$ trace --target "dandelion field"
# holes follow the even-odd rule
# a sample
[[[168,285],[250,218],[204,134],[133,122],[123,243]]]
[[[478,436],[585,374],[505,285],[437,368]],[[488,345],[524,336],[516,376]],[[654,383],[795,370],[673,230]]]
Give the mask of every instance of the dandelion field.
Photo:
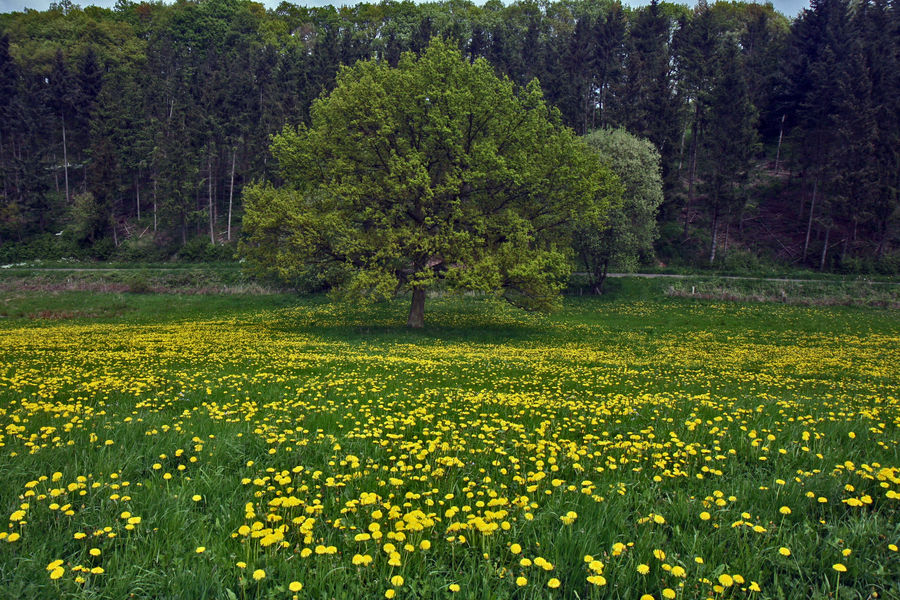
[[[426,330],[418,334],[401,329],[405,304],[350,309],[316,300],[274,299],[191,300],[183,311],[161,296],[94,295],[87,318],[51,318],[62,304],[80,302],[75,293],[54,298],[54,311],[0,322],[0,515],[0,598],[757,598],[900,598],[900,321],[893,311],[709,302],[571,299],[552,316],[529,315],[470,298],[429,300]]]

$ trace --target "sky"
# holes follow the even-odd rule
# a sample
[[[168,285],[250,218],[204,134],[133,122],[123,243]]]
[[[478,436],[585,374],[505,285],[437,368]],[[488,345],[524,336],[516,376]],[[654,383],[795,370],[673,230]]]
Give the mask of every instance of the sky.
[[[38,10],[47,10],[52,0],[0,0],[0,13],[21,11],[27,8]],[[795,17],[801,10],[809,6],[809,0],[772,0],[775,9],[791,18]],[[339,0],[292,0],[296,4],[310,6],[357,4],[360,0],[343,1]],[[117,0],[73,0],[74,3],[83,7],[91,5],[112,8]],[[648,4],[650,0],[623,0],[623,3],[633,6],[640,6]],[[276,7],[282,0],[263,0],[263,4],[270,8]],[[692,0],[673,0],[676,2],[680,2],[693,4]],[[475,3],[481,4],[479,0]]]

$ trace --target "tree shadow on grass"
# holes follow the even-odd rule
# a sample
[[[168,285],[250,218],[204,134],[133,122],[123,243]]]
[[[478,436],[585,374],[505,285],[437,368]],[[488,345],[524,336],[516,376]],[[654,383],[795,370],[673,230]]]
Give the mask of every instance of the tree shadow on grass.
[[[547,315],[527,312],[485,297],[455,295],[428,299],[426,305],[425,326],[418,330],[405,327],[409,300],[402,297],[388,302],[366,305],[356,305],[344,302],[330,303],[326,297],[307,298],[288,309],[268,313],[261,323],[265,329],[282,334],[310,335],[328,341],[413,344],[451,342],[464,342],[490,344],[539,339],[545,340],[555,333],[553,324]]]

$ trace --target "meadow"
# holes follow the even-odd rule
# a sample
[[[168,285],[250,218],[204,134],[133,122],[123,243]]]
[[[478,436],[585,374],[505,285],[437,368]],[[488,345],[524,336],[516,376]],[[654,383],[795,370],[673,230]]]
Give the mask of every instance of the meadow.
[[[0,339],[0,598],[617,598],[638,600],[680,598],[900,598],[900,320],[896,311],[858,307],[815,307],[671,298],[566,299],[562,310],[549,316],[527,314],[474,297],[429,299],[424,332],[404,331],[406,303],[354,308],[287,296],[186,296],[71,292],[6,294]]]

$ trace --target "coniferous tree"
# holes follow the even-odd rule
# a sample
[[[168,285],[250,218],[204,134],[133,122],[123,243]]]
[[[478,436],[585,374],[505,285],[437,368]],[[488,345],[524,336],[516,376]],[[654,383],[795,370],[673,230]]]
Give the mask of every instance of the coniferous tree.
[[[875,185],[863,202],[869,221],[871,234],[867,237],[874,242],[874,255],[877,261],[883,257],[894,225],[900,217],[900,132],[900,4],[886,0],[873,0],[862,5],[866,9],[859,12],[859,36],[871,87],[870,106],[874,132],[873,145]],[[858,222],[854,219],[850,236],[852,244],[857,245],[859,239]]]
[[[62,50],[58,48],[54,61],[52,70],[49,77],[49,103],[53,108],[59,124],[61,137],[62,165],[64,173],[65,193],[65,203],[69,204],[70,199],[67,127],[73,123],[76,113],[77,91],[75,81],[63,57]]]
[[[807,177],[813,181],[802,254],[802,261],[808,257],[814,223],[822,220],[830,233],[831,220],[828,209],[837,201],[835,194],[838,190],[837,174],[833,169],[838,159],[839,136],[835,126],[846,114],[849,98],[853,94],[848,88],[847,76],[856,76],[848,72],[846,61],[851,52],[851,39],[849,7],[847,0],[813,0],[811,7],[803,12],[792,30],[792,59],[789,68],[788,79],[791,83],[789,95],[797,140],[801,147],[801,165]]]
[[[673,190],[677,173],[678,145],[680,138],[680,123],[681,101],[676,92],[670,44],[670,18],[664,14],[656,0],[651,0],[650,5],[637,11],[633,18],[626,42],[625,72],[616,95],[617,101],[613,117],[615,124],[638,136],[649,139],[660,151],[663,177],[668,190]]]
[[[4,241],[15,214],[14,196],[17,185],[16,178],[13,172],[14,147],[13,134],[13,126],[14,106],[17,99],[19,83],[19,76],[17,67],[12,57],[9,53],[9,35],[2,35],[0,39],[0,244]]]
[[[696,202],[697,181],[700,176],[698,170],[706,163],[700,155],[704,147],[705,130],[709,117],[708,113],[718,65],[721,31],[713,13],[705,0],[700,0],[691,19],[682,19],[675,38],[677,64],[680,74],[680,87],[683,96],[689,104],[689,149],[686,157],[687,197],[683,213],[684,238],[688,238],[688,228]]]
[[[592,107],[591,122],[591,129],[608,127],[615,110],[614,106],[618,100],[615,96],[615,91],[619,86],[624,73],[625,39],[627,19],[620,3],[614,3],[595,21],[593,30],[594,50],[593,64],[595,100]]]
[[[716,260],[721,222],[743,203],[745,195],[743,189],[749,175],[757,138],[756,127],[757,114],[745,82],[737,43],[725,37],[720,46],[717,58],[717,71],[706,101],[708,114],[704,120],[705,126],[704,136],[699,145],[700,171],[703,177],[704,205],[710,218],[711,236],[709,263],[713,264]]]

